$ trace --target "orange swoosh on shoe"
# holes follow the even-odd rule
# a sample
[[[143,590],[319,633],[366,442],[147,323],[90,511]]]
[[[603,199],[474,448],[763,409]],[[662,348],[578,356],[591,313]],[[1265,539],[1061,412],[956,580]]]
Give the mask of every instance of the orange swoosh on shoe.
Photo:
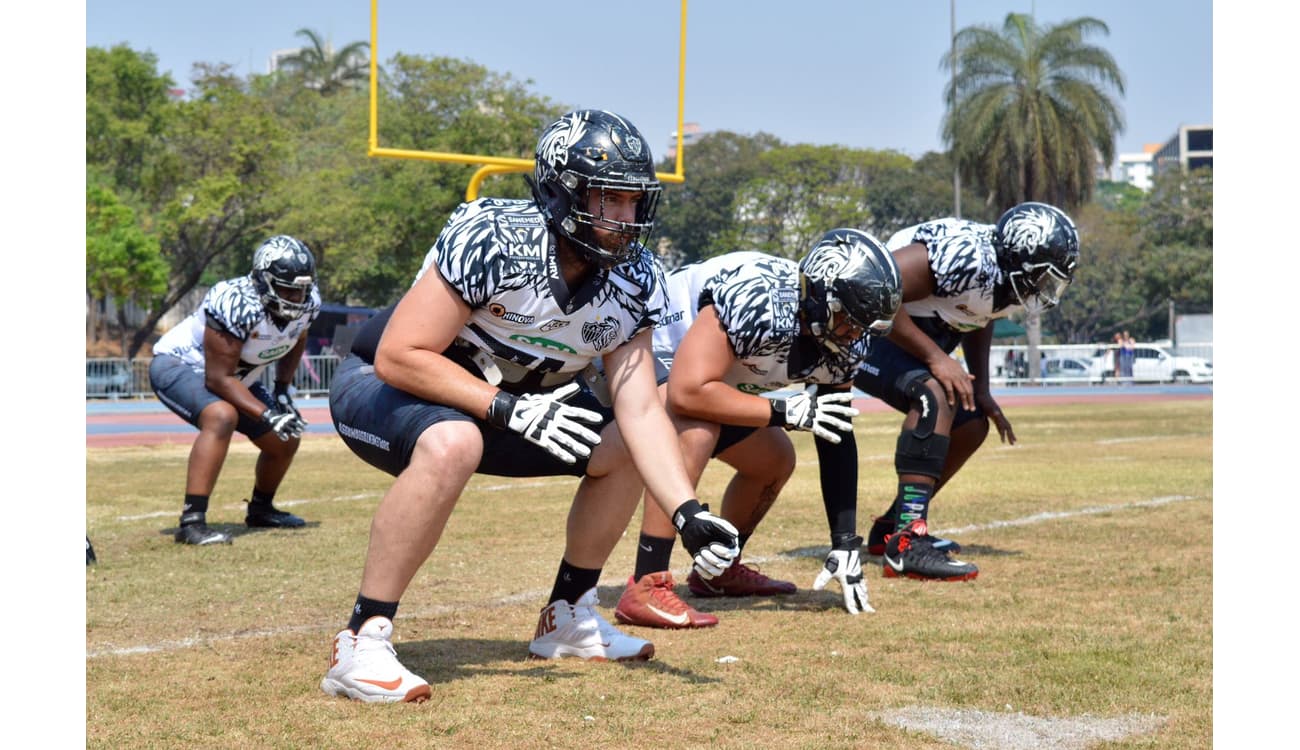
[[[395,690],[402,684],[402,679],[400,676],[397,678],[389,681],[371,680],[358,678],[356,681],[371,684],[386,690]]]

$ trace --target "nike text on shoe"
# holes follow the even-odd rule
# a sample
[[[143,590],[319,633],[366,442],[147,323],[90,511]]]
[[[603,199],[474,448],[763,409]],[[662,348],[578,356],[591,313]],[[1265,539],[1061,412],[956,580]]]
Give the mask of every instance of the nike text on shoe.
[[[615,610],[615,616],[619,623],[648,627],[670,629],[711,627],[718,623],[718,618],[711,614],[699,612],[684,602],[674,592],[675,583],[671,571],[648,573],[639,580],[629,577],[625,590]]]
[[[874,519],[872,527],[868,535],[866,549],[868,555],[879,557],[883,555],[885,550],[885,538],[894,532],[893,518],[881,516]],[[932,545],[936,550],[953,554],[959,554],[962,550],[962,546],[957,541],[931,536]]]
[[[530,658],[547,659],[569,657],[598,661],[643,661],[654,657],[654,645],[648,641],[625,635],[601,617],[595,608],[598,603],[595,588],[591,588],[573,606],[563,600],[554,601],[542,609],[534,637],[529,647]]]
[[[920,580],[959,581],[971,580],[978,576],[978,569],[975,565],[951,559],[948,553],[935,548],[933,538],[928,535],[926,523],[922,518],[914,521],[904,529],[887,537],[886,548],[882,557],[884,578],[906,577]]]
[[[174,535],[175,542],[180,543],[194,545],[225,544],[232,544],[232,538],[227,534],[212,529],[204,523],[198,523],[181,526]]]
[[[290,513],[278,510],[273,507],[259,507],[249,504],[245,522],[249,528],[299,528],[304,527],[306,522],[302,518]]]
[[[423,702],[431,696],[431,689],[427,681],[406,669],[397,659],[391,640],[393,625],[388,618],[376,616],[368,619],[357,634],[346,628],[334,637],[327,674],[320,683],[321,689],[327,694],[365,702]]]
[[[696,596],[705,597],[732,597],[765,596],[793,594],[798,590],[793,582],[776,580],[764,575],[754,566],[743,564],[738,561],[732,563],[722,574],[706,581],[693,570],[687,580],[689,590]]]

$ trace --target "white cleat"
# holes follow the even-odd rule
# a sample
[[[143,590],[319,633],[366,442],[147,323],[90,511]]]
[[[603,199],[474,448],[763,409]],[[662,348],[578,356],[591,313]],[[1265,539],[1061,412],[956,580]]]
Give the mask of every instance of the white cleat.
[[[431,689],[427,681],[406,669],[397,659],[391,640],[393,625],[388,618],[376,616],[367,620],[357,634],[347,628],[335,636],[327,673],[319,685],[326,694],[345,697],[364,702],[423,702],[431,696]]]
[[[529,647],[530,658],[546,659],[572,657],[597,661],[643,661],[654,657],[654,645],[648,641],[626,635],[602,618],[595,608],[598,603],[596,589],[592,587],[573,606],[562,600],[551,603],[541,611],[535,635]]]

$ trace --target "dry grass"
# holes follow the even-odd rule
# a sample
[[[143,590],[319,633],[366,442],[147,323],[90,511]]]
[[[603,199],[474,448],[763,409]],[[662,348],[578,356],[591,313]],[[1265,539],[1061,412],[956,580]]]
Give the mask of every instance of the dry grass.
[[[86,570],[87,744],[91,747],[614,747],[661,744],[677,747],[876,747],[901,744],[902,732],[873,713],[914,706],[1059,717],[1156,716],[1161,727],[1107,747],[1186,748],[1212,744],[1211,404],[1208,400],[1019,408],[1012,414],[1022,445],[1003,448],[994,437],[937,500],[931,519],[938,530],[973,527],[957,535],[982,576],[968,585],[884,580],[877,565],[867,571],[875,614],[852,617],[841,610],[838,591],[809,591],[827,545],[813,448],[804,434],[795,437],[804,462],[746,551],[768,574],[798,582],[801,592],[787,598],[695,602],[722,617],[719,628],[695,632],[636,631],[656,643],[656,660],[635,666],[525,661],[526,648],[558,562],[573,480],[474,478],[438,547],[404,597],[396,628],[399,658],[434,684],[434,698],[424,705],[374,706],[327,698],[318,688],[333,633],[344,625],[358,584],[372,510],[389,481],[332,438],[307,440],[279,498],[312,523],[305,531],[241,533],[231,547],[187,548],[171,543],[188,449],[175,447],[88,450],[86,520],[101,563]],[[861,459],[860,528],[885,507],[893,492],[892,452],[898,421],[893,414],[869,414],[857,419]],[[231,450],[208,520],[239,533],[255,454],[244,442]],[[607,568],[599,591],[608,618],[632,565],[635,545],[625,538]],[[705,474],[700,497],[716,501],[728,476],[716,465]],[[913,730],[905,735],[909,750],[953,745]],[[1049,512],[1064,515],[1018,526],[998,523]]]

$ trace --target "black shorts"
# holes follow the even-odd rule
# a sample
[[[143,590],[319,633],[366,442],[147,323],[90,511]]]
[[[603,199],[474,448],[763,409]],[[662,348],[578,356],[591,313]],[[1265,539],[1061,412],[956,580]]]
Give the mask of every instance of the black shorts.
[[[150,364],[149,373],[151,388],[161,403],[187,422],[198,428],[200,412],[214,402],[225,400],[206,388],[204,376],[196,372],[180,358],[165,354],[154,355]],[[253,419],[239,411],[236,430],[254,441],[271,430],[270,425],[261,419]],[[269,408],[276,406],[274,400],[259,381],[248,386],[249,391]]]
[[[897,411],[905,413],[911,409],[911,401],[902,390],[898,388],[897,379],[904,373],[915,370],[928,370],[924,363],[887,339],[877,337],[871,341],[870,354],[854,378],[854,385],[860,390],[887,403]],[[966,410],[958,403],[953,421],[953,428],[975,419],[986,417],[977,403],[974,410]],[[956,343],[952,343],[945,351],[950,352],[955,349]],[[950,342],[936,341],[941,347]]]
[[[355,355],[349,355],[336,370],[329,394],[329,409],[335,428],[352,451],[369,464],[396,477],[408,466],[417,440],[432,425],[446,421],[465,421],[477,424],[483,440],[483,456],[475,473],[512,477],[560,476],[584,476],[588,460],[579,458],[575,464],[566,464],[514,432],[498,429],[458,409],[426,401],[386,384],[375,375],[374,368]],[[584,390],[565,403],[606,414],[590,393]],[[598,433],[602,427],[592,426]]]

